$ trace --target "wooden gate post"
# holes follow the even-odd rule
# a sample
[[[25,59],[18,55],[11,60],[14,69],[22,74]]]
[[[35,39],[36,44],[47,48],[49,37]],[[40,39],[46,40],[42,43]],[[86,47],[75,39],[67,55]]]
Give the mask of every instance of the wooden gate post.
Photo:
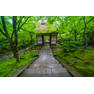
[[[52,35],[50,33],[50,47],[51,45]]]
[[[42,35],[42,45],[44,45],[44,35]]]

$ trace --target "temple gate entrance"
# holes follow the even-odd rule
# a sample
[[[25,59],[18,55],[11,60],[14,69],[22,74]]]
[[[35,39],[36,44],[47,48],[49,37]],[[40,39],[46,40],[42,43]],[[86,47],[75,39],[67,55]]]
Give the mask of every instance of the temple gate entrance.
[[[51,45],[56,45],[57,43],[57,33],[41,33],[36,35],[37,41],[37,45],[43,45],[47,43],[49,43]]]

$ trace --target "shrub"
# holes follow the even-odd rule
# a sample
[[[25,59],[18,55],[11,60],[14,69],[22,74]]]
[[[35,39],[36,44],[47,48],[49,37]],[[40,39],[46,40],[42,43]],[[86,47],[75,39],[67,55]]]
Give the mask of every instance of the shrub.
[[[62,46],[63,52],[65,52],[74,51],[74,50],[79,48],[82,47],[83,43],[81,42],[77,42],[71,41],[73,42],[63,43]]]

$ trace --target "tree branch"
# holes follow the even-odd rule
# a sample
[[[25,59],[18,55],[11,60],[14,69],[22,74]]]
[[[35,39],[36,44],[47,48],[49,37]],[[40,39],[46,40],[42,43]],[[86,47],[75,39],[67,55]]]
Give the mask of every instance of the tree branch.
[[[94,18],[93,16],[86,24],[90,23]]]
[[[21,22],[24,17],[24,16],[20,18],[18,22],[18,26],[17,31],[18,32],[27,21],[30,17],[30,15],[20,27],[20,24]],[[11,40],[13,37],[14,31],[13,31],[11,36]]]
[[[25,16],[21,16],[17,24],[18,24],[18,29],[19,27],[21,22],[24,17]]]
[[[25,16],[21,16],[18,22],[17,23],[19,28],[21,22],[24,17]],[[11,35],[11,40],[13,38],[14,30]]]
[[[5,34],[0,28],[0,32],[7,38],[6,32]]]
[[[4,33],[0,28],[0,31],[6,38],[10,43],[12,43],[11,38],[10,40],[10,36],[9,38],[6,33]]]
[[[30,17],[30,15],[25,21],[17,30],[17,33],[27,21]]]
[[[1,16],[2,24],[3,24],[3,28],[5,32],[4,34],[6,34],[6,35],[9,39],[9,35],[7,29],[5,22],[4,16]],[[3,34],[3,33],[2,32],[2,34]]]

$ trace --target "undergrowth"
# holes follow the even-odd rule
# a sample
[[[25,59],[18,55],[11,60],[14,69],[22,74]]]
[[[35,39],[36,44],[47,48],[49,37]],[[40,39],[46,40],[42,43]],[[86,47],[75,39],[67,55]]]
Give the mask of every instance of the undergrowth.
[[[25,54],[21,54],[20,57],[21,58],[20,62],[16,62],[16,59],[14,58],[10,58],[5,61],[1,61],[0,64],[0,77],[6,77],[7,76],[18,69],[18,68],[22,67],[30,61],[34,59],[37,54],[37,53],[32,52],[32,53]]]
[[[70,49],[64,46],[62,46],[63,48],[62,49],[58,49],[53,51],[57,58],[59,58],[62,62],[67,64],[76,71],[80,73],[80,74],[84,76],[89,77],[91,76],[92,78],[94,75],[94,47],[88,47],[85,49],[82,47],[77,47],[79,48],[75,47],[70,47]],[[69,47],[68,44],[67,46]],[[66,49],[68,50],[65,50]]]

